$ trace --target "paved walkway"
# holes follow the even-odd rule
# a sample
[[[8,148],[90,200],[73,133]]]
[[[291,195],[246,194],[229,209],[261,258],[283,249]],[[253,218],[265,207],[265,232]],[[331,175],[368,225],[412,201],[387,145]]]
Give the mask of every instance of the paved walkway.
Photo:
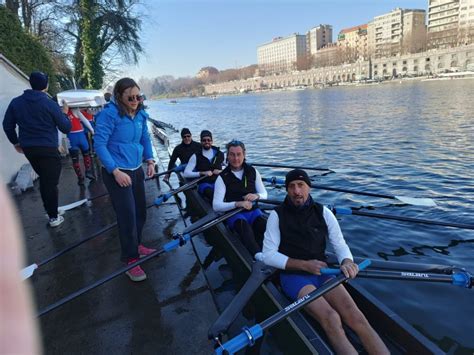
[[[207,329],[218,316],[208,288],[190,244],[148,262],[144,267],[149,279],[136,285],[123,275],[41,317],[41,336],[46,354],[171,354],[210,353],[213,349],[207,338]],[[108,196],[95,200],[90,207],[84,205],[66,213],[64,223],[56,229],[48,228],[39,192],[38,181],[33,189],[15,198],[23,226],[28,264],[41,261],[54,253],[108,225],[115,222],[115,216]],[[119,259],[120,250],[117,238],[117,228],[113,229],[82,245],[37,270],[31,280],[38,310],[101,278],[123,266]],[[175,204],[166,204],[159,208],[153,207],[148,210],[148,219],[144,230],[143,241],[145,245],[158,248],[167,242],[171,233],[181,231],[184,227]],[[69,160],[64,160],[60,184],[60,206],[106,191],[100,180],[89,184],[84,189],[78,186]],[[147,198],[150,204],[160,193],[154,180],[146,182]]]

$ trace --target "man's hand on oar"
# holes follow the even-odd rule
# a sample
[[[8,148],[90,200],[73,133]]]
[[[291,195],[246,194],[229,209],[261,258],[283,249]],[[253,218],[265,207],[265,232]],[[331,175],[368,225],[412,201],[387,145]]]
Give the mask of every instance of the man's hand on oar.
[[[434,225],[450,227],[454,228],[467,229],[474,229],[474,224],[455,223],[451,222],[440,221],[408,217],[385,214],[370,212],[360,211],[355,208],[343,208],[331,206],[326,206],[336,215],[357,215],[361,216],[377,218],[395,220],[406,222],[422,224]],[[265,200],[263,199],[258,201],[260,203],[272,205],[280,205],[283,201],[273,200]]]
[[[222,222],[240,212],[242,212],[243,208],[238,208],[227,212],[227,213],[216,218],[196,228],[187,233],[175,235],[173,240],[165,244],[162,248],[143,258],[134,263],[128,265],[121,268],[107,276],[75,292],[52,304],[46,307],[38,313],[38,317],[42,316],[66,303],[95,288],[113,279],[131,269],[157,256],[175,249],[180,246],[184,246],[189,239],[213,226]]]
[[[398,200],[406,204],[431,207],[436,206],[436,204],[434,200],[430,198],[418,198],[403,196],[399,196],[382,194],[355,190],[342,188],[337,188],[324,185],[315,184],[311,184],[311,187],[317,189],[341,192],[360,195],[381,198]],[[284,185],[285,183],[284,179],[279,179],[275,177],[267,178],[262,177],[262,181],[268,182],[272,184],[277,184]]]
[[[178,188],[167,193],[163,194],[156,198],[154,202],[157,206],[165,202],[172,196],[178,193],[186,190],[193,187],[201,181],[207,178],[207,176],[201,176],[201,177],[190,182]]]
[[[243,332],[223,344],[218,345],[215,350],[215,354],[234,354],[240,350],[248,346],[252,346],[256,340],[262,337],[265,330],[285,319],[292,313],[318,298],[324,295],[348,279],[343,273],[335,278],[327,282],[317,289],[311,292],[305,296],[297,300],[267,319],[260,323],[255,325],[250,328],[246,327],[243,328]],[[360,272],[370,265],[370,260],[366,260],[358,265]]]
[[[274,168],[295,169],[310,170],[319,171],[323,171],[337,173],[349,173],[354,171],[351,169],[336,169],[320,167],[316,167],[296,166],[288,165],[274,164],[254,163],[250,163],[250,165],[254,166],[267,167]]]

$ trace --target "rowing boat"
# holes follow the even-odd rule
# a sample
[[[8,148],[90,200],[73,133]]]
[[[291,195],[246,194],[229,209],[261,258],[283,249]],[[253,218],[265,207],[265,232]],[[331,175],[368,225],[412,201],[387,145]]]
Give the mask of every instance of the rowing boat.
[[[416,353],[421,354],[438,354],[442,352],[439,348],[413,327],[379,301],[359,284],[356,279],[344,285],[361,310],[366,316],[371,324],[385,342],[392,354]],[[296,312],[288,320],[280,323],[271,330],[273,336],[278,346],[284,353],[299,354],[329,354],[333,353],[321,328],[311,319],[303,313]],[[237,236],[221,223],[207,232],[206,240],[223,254],[227,262],[232,269],[233,274],[246,279],[251,273],[252,258]],[[253,301],[262,319],[270,316],[291,303],[272,280],[267,280],[253,297]],[[185,192],[188,210],[191,216],[202,218],[212,211],[211,205],[199,195],[196,189],[190,189]],[[347,332],[357,349],[362,347],[353,333]]]

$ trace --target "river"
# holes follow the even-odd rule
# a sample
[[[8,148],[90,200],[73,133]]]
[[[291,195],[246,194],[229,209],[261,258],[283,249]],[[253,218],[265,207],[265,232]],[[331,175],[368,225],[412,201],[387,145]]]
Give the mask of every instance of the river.
[[[210,129],[214,136],[214,143],[222,148],[232,139],[242,140],[247,146],[248,162],[277,163],[347,169],[353,172],[326,174],[310,172],[317,183],[339,187],[395,195],[434,198],[437,207],[410,206],[383,199],[326,191],[314,190],[313,195],[319,202],[340,207],[361,207],[374,208],[374,212],[452,222],[474,224],[474,80],[452,80],[450,81],[389,83],[380,85],[262,93],[210,98],[178,99],[175,105],[168,100],[148,101],[150,116],[180,128],[189,127],[198,141],[201,129]],[[354,255],[376,259],[461,266],[474,273],[474,231],[416,224],[355,216],[343,216],[340,221],[343,232]],[[361,281],[369,291],[434,342],[444,351],[457,354],[472,354],[474,350],[474,291],[445,284],[376,280]],[[262,176],[284,176],[285,170],[260,169]],[[284,189],[268,187],[270,198],[283,199]],[[179,133],[170,137],[173,146],[180,142]]]

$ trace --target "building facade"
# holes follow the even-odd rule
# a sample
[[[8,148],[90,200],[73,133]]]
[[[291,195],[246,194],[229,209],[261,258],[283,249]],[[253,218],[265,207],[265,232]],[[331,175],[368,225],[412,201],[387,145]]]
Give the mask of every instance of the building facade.
[[[342,49],[342,54],[344,57],[344,62],[351,62],[359,59],[366,60],[368,57],[367,32],[368,25],[365,24],[341,30],[338,36],[338,44]]]
[[[272,40],[272,42],[262,45],[257,48],[257,55],[259,72],[265,75],[276,73],[286,72],[305,69],[307,65],[307,58],[306,35],[294,34],[285,38],[279,37]]]
[[[441,49],[456,46],[458,41],[459,15],[459,0],[429,0],[428,9],[428,22],[427,26],[428,44],[428,49]]]
[[[311,56],[315,54],[319,50],[329,44],[333,42],[332,37],[332,25],[322,25],[322,24],[309,30],[306,35],[308,55]]]
[[[423,50],[425,46],[426,31],[425,24],[425,10],[396,8],[389,13],[377,16],[368,24],[368,50],[370,55],[376,58],[394,56],[405,53],[411,53]]]

